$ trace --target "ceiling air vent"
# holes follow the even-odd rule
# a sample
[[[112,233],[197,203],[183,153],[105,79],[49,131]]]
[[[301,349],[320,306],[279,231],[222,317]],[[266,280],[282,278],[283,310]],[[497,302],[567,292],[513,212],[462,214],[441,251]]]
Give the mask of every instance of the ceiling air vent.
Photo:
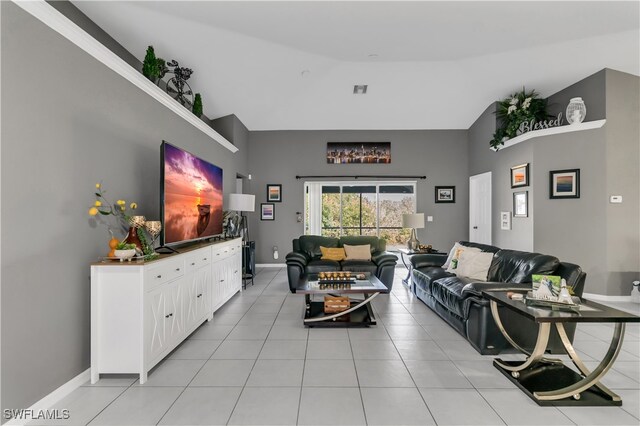
[[[354,85],[353,92],[353,94],[359,95],[363,95],[367,93],[367,89],[368,85]]]

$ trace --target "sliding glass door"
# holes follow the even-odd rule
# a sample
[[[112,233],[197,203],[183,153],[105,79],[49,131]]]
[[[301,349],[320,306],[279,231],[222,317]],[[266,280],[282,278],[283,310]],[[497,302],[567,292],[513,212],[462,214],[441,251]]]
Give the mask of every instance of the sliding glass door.
[[[389,247],[405,246],[411,230],[402,228],[402,214],[416,212],[416,182],[349,182],[309,182],[305,184],[305,233],[309,234],[336,237],[344,235],[364,235],[377,236],[386,240]]]

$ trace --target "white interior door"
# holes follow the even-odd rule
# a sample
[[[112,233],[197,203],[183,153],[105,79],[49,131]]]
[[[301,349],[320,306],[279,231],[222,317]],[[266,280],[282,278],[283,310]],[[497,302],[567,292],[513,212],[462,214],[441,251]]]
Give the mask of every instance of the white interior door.
[[[492,245],[491,213],[492,215],[491,186],[491,172],[488,172],[470,177],[470,193],[469,230],[469,241]]]

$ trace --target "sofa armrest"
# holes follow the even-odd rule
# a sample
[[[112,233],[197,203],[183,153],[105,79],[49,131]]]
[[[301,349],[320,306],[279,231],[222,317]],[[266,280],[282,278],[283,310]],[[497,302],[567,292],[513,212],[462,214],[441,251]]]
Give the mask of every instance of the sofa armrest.
[[[304,268],[308,263],[310,259],[308,257],[306,254],[299,252],[291,252],[286,255],[286,263],[289,264],[297,264]]]
[[[389,252],[374,252],[371,259],[375,265],[380,266],[386,264],[396,264],[398,259],[397,256]]]
[[[531,283],[523,283],[501,282],[473,282],[464,286],[462,290],[462,296],[464,297],[475,296],[482,297],[482,291],[517,290],[530,290],[532,287]]]
[[[411,257],[410,259],[413,269],[416,269],[433,266],[434,267],[441,267],[446,261],[448,255],[440,254],[419,254]]]

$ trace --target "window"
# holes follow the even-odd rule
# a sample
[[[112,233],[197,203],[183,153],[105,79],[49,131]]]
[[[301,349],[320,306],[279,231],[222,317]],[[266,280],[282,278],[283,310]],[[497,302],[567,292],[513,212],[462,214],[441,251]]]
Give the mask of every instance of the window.
[[[385,239],[389,248],[405,246],[411,231],[402,227],[402,213],[416,213],[416,182],[307,182],[305,186],[305,234],[320,235],[334,237],[345,235],[366,235],[375,236]]]

